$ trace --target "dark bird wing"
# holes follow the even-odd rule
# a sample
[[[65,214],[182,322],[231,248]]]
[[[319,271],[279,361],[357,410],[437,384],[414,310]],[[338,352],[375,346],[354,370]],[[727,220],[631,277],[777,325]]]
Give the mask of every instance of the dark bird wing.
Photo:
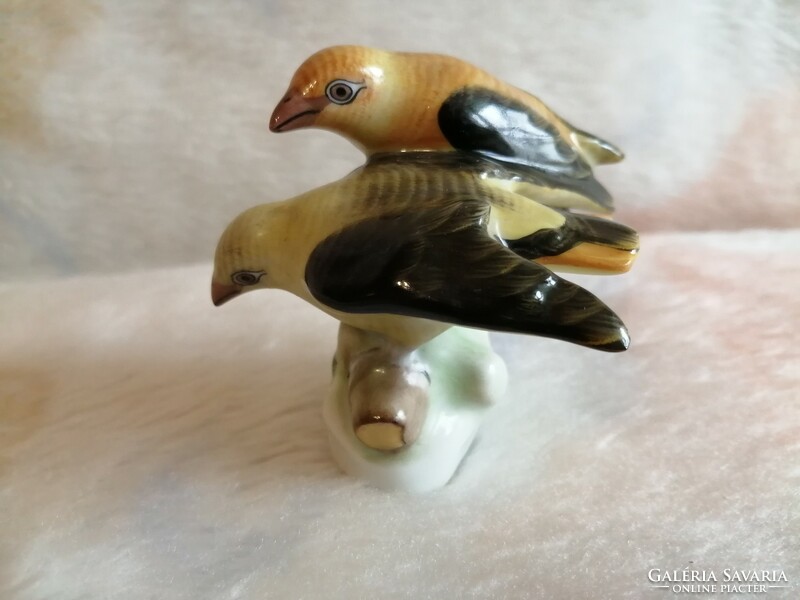
[[[513,167],[525,179],[526,171],[538,184],[567,189],[585,196],[605,210],[613,210],[613,201],[607,190],[594,178],[591,167],[568,141],[564,139],[552,124],[523,103],[509,98],[487,88],[467,87],[454,92],[440,107],[438,121],[442,134],[455,149],[480,155]]]
[[[322,241],[309,256],[305,274],[308,289],[318,301],[339,311],[353,313],[388,313],[431,319],[465,326],[550,337],[606,351],[621,351],[627,348],[629,340],[626,328],[617,315],[591,293],[557,276],[543,266],[525,260],[488,235],[489,206],[485,201],[457,199],[451,202],[397,214],[387,214],[355,223]]]
[[[506,241],[507,246],[516,253],[525,258],[533,260],[545,256],[554,256],[564,253],[580,244],[590,244],[609,248],[627,253],[636,253],[639,248],[639,237],[636,231],[620,223],[606,219],[593,216],[576,214],[569,211],[558,211],[565,216],[565,223],[557,229],[542,229],[521,238]]]

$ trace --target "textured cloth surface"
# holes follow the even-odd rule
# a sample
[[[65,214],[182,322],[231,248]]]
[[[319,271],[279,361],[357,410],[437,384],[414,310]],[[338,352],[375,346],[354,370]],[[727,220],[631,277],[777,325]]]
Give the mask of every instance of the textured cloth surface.
[[[795,599],[800,591],[800,428],[798,332],[800,317],[800,232],[646,234],[641,258],[629,276],[581,280],[617,310],[630,326],[633,346],[626,354],[610,355],[544,339],[494,335],[496,349],[507,360],[511,381],[506,399],[489,413],[477,443],[449,486],[421,497],[373,490],[339,473],[329,457],[320,411],[335,342],[336,322],[284,292],[257,292],[215,309],[208,300],[209,265],[130,274],[0,286],[0,596],[3,600],[152,598],[191,599],[248,598],[664,598],[666,591],[649,589],[648,569],[784,569],[791,587],[759,597]]]
[[[596,174],[617,199],[620,220],[642,230],[800,227],[800,14],[800,2],[788,0],[577,0],[487,3],[479,0],[413,0],[377,3],[371,0],[194,0],[185,3],[162,0],[0,0],[0,280],[183,264],[210,260],[218,235],[231,218],[251,205],[288,198],[340,177],[362,163],[362,155],[344,139],[319,129],[270,135],[266,122],[300,63],[313,52],[332,44],[353,43],[399,50],[439,52],[463,58],[540,97],[571,123],[618,144],[628,155],[622,164],[599,168]]]

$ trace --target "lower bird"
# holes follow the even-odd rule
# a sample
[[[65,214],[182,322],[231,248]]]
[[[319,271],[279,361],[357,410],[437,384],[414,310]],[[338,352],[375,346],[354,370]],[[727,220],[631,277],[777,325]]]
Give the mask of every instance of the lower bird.
[[[608,220],[554,209],[492,186],[459,169],[448,170],[427,162],[379,160],[371,161],[343,179],[283,202],[263,204],[245,211],[229,225],[218,244],[212,288],[214,304],[220,304],[242,292],[262,288],[281,288],[293,293],[348,325],[389,336],[409,348],[418,347],[452,325],[545,336],[607,351],[621,351],[628,347],[628,336],[622,321],[602,302],[586,290],[557,276],[541,263],[611,272],[628,270],[639,246],[635,231]]]
[[[611,352],[626,350],[630,339],[621,318],[590,292],[556,275],[545,265],[598,272],[621,272],[629,269],[639,246],[635,231],[606,219],[558,210],[488,184],[462,166],[450,168],[427,157],[414,161],[406,154],[398,161],[390,155],[379,155],[343,179],[285,201],[259,205],[240,214],[225,230],[216,249],[211,299],[217,306],[244,292],[264,288],[280,288],[293,293],[347,325],[382,336],[393,347],[410,353],[453,325],[549,337]]]

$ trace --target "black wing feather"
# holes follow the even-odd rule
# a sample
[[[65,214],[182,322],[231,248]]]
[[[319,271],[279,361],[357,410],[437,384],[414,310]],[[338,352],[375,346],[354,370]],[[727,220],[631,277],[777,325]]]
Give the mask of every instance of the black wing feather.
[[[618,222],[593,216],[576,214],[565,210],[560,210],[565,218],[564,226],[554,229],[543,229],[521,238],[506,241],[507,246],[522,257],[532,260],[542,257],[559,255],[582,243],[588,243],[609,247],[628,252],[636,251],[639,247],[639,238],[636,231]]]
[[[560,187],[580,193],[592,199],[605,208],[611,209],[613,204],[610,194],[594,177],[591,167],[548,121],[524,104],[501,95],[489,89],[477,87],[466,87],[455,92],[439,107],[438,122],[442,134],[455,149],[476,154],[508,165],[523,173],[523,180],[525,171],[538,182],[544,181],[552,187]]]
[[[315,299],[337,310],[353,313],[388,313],[432,319],[470,327],[537,335],[559,339],[606,351],[621,351],[628,347],[627,330],[618,316],[588,291],[557,276],[544,267],[521,258],[486,233],[489,205],[478,200],[459,200],[432,208],[364,220],[348,227],[324,240],[311,254],[306,269],[306,282]]]

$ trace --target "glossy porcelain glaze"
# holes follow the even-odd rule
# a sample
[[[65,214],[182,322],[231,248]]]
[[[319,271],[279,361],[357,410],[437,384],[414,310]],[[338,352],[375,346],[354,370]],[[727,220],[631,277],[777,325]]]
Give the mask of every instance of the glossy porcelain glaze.
[[[244,292],[264,288],[286,289],[342,322],[333,368],[334,386],[323,408],[334,455],[343,469],[382,487],[422,491],[446,484],[469,448],[485,410],[506,388],[505,368],[481,329],[545,336],[613,353],[628,348],[628,332],[619,317],[595,295],[555,274],[551,269],[606,274],[628,271],[638,253],[638,236],[632,229],[595,214],[613,211],[611,195],[594,177],[592,166],[620,161],[623,153],[609,143],[570,125],[536,98],[463,61],[442,55],[399,53],[345,45],[312,55],[298,70],[272,116],[270,129],[281,132],[314,125],[345,135],[368,154],[367,163],[343,179],[285,201],[257,206],[239,215],[224,232],[217,249],[212,287],[213,302],[220,305]]]
[[[580,152],[586,163],[599,164],[618,162],[623,154],[612,145],[569,125],[535,96],[512,86],[468,63],[453,57],[438,54],[393,52],[360,46],[338,46],[325,49],[313,55],[297,69],[286,92],[273,113],[270,123],[271,130],[282,131],[311,126],[334,130],[349,138],[369,153],[381,151],[441,149],[452,146],[439,127],[440,112],[443,105],[468,89],[483,90],[496,96],[502,109],[504,102],[513,103],[551,136]],[[466,106],[480,110],[471,101]]]
[[[627,270],[639,244],[634,231],[598,217],[582,216],[550,208],[519,195],[495,187],[463,170],[442,168],[437,163],[381,160],[366,165],[343,179],[285,202],[260,205],[241,214],[227,229],[218,245],[212,293],[217,304],[241,292],[273,286],[288,290],[352,327],[380,333],[412,349],[440,334],[449,324],[551,337],[607,351],[627,349],[628,337],[623,322],[603,303],[587,291],[557,276],[537,260],[546,260],[582,268],[617,271]]]
[[[331,391],[323,404],[323,417],[328,430],[333,455],[342,470],[379,488],[418,492],[430,491],[445,485],[451,478],[467,452],[489,408],[502,398],[507,384],[506,368],[501,358],[492,351],[487,332],[455,327],[409,354],[374,336],[343,326],[340,335]],[[364,356],[372,361],[376,371],[380,370],[381,359],[374,356],[390,356],[386,364],[402,362],[409,379],[393,378],[389,385],[379,387],[373,399],[382,413],[407,397],[409,389],[416,398],[419,383],[414,376],[421,369],[430,373],[430,381],[424,385],[424,412],[410,426],[414,428],[414,437],[408,445],[402,441],[405,427],[395,427],[387,420],[375,422],[379,430],[375,438],[364,440],[352,421],[362,415],[359,404],[354,404],[352,376],[347,366]],[[384,407],[380,405],[383,398],[389,398]]]
[[[328,129],[343,135],[370,155],[381,152],[434,151],[456,151],[513,166],[518,180],[546,178],[551,186],[578,193],[585,200],[582,207],[607,212],[612,208],[610,195],[594,178],[591,165],[617,162],[623,158],[621,151],[608,142],[574,127],[558,116],[536,97],[518,89],[461,60],[441,55],[390,52],[357,46],[341,46],[323,50],[309,58],[295,73],[288,90],[275,109],[270,122],[272,131],[285,131],[310,126]]]

